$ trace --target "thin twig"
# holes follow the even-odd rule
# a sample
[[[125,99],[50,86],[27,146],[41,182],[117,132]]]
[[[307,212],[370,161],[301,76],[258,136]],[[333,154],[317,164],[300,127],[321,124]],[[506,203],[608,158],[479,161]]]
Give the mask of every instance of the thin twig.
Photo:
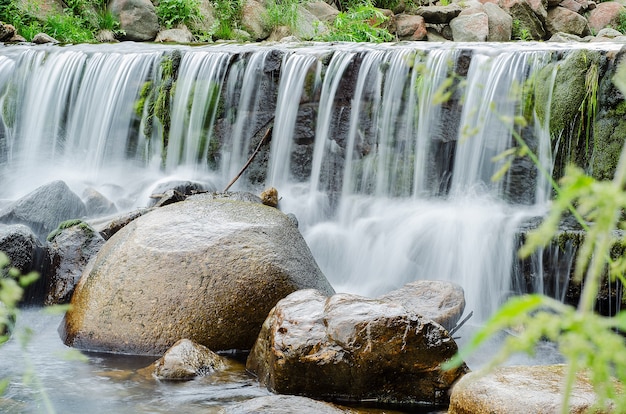
[[[464,319],[449,331],[449,336],[452,337],[452,335],[460,329],[473,315],[473,311],[471,311]]]
[[[250,157],[246,163],[238,173],[229,183],[223,191],[223,192],[227,192],[232,185],[236,182],[249,166],[252,162],[260,150],[261,147],[270,136],[271,135],[272,127],[269,127],[263,137]]]

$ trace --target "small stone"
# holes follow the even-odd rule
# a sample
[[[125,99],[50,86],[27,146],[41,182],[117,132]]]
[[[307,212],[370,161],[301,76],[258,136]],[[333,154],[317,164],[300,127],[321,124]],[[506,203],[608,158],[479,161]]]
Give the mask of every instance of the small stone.
[[[202,376],[206,376],[218,371],[226,369],[227,365],[223,358],[206,347],[196,343],[188,339],[181,339],[165,352],[164,356],[147,368],[152,371],[154,376],[160,380],[190,380]]]
[[[261,199],[263,204],[272,207],[277,207],[279,199],[277,190],[273,187],[270,187],[262,192],[260,196]]]

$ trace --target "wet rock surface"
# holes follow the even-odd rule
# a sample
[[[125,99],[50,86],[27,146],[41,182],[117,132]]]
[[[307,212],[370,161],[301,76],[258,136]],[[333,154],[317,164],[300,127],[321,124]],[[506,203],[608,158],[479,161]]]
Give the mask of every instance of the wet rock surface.
[[[161,358],[151,365],[142,370],[143,373],[150,374],[160,380],[190,380],[202,376],[206,376],[219,371],[226,369],[227,363],[222,357],[203,346],[187,339],[181,339],[174,344]]]
[[[562,389],[567,367],[563,365],[550,365],[548,366],[513,366],[496,368],[491,372],[484,375],[477,373],[471,373],[460,379],[458,383],[453,387],[448,414],[525,414],[529,413],[544,414],[560,412],[560,408]],[[596,401],[592,386],[584,375],[579,374],[573,388],[570,403],[570,413],[585,413],[593,406]]]
[[[342,409],[329,403],[323,402],[300,396],[274,395],[271,396],[259,397],[224,408],[218,413],[223,414],[278,414],[303,413],[331,414],[352,413],[357,413],[357,411],[346,409]]]
[[[187,200],[157,209],[134,220],[109,239],[85,270],[71,301],[72,306],[59,330],[66,344],[82,349],[135,354],[160,355],[180,338],[187,338],[216,351],[234,349],[244,350],[251,348],[269,311],[279,300],[298,289],[315,288],[330,296],[334,291],[318,267],[301,235],[288,217],[276,209],[259,204],[194,196]]]
[[[71,296],[83,270],[91,258],[95,256],[105,242],[104,238],[85,222],[81,222],[61,230],[48,242],[48,271],[46,275],[46,293],[43,304],[48,305],[69,303]]]
[[[464,311],[465,305],[465,299],[462,287],[454,283],[442,281],[431,281],[421,280],[406,284],[405,286],[379,297],[378,300],[401,305],[408,311],[414,313],[438,323],[443,326],[446,330],[451,330],[457,323]]]
[[[347,294],[338,294],[329,298],[311,289],[296,292],[281,300],[270,313],[248,358],[246,366],[271,391],[286,394],[294,394],[335,401],[372,401],[410,406],[414,404],[445,405],[448,400],[447,390],[468,368],[464,365],[457,370],[443,371],[438,366],[457,352],[457,345],[442,326],[407,310],[399,304]]]

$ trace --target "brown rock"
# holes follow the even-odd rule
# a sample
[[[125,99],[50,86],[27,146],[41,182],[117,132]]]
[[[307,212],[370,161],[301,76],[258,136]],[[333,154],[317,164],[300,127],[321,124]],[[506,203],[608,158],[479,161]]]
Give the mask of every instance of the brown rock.
[[[181,339],[168,349],[162,357],[143,371],[151,374],[159,380],[190,380],[202,376],[206,376],[218,371],[226,369],[227,364],[223,358],[209,349],[201,345],[187,339]]]
[[[278,196],[278,192],[275,187],[270,187],[262,192],[260,195],[261,200],[263,204],[272,207],[277,207],[278,205],[279,200]]]
[[[406,40],[415,41],[425,39],[427,32],[425,21],[423,17],[415,15],[400,14],[395,16],[396,26],[396,35],[402,40]]]
[[[608,27],[616,28],[619,24],[619,19],[620,13],[626,11],[626,7],[617,2],[604,2],[599,4],[589,13],[588,22],[590,29],[597,33],[603,28]]]
[[[5,42],[10,40],[16,33],[15,27],[12,25],[8,24],[4,24],[0,22],[0,42]]]
[[[512,26],[512,17],[495,3],[484,3],[484,10],[488,17],[488,24],[489,32],[487,40],[492,42],[509,41],[511,40]]]
[[[589,35],[590,31],[587,21],[584,17],[577,13],[563,7],[557,7],[552,9],[548,13],[546,23],[546,27],[549,33],[553,34],[561,32],[571,34],[582,37]]]
[[[454,41],[461,42],[481,42],[486,41],[489,34],[488,17],[485,12],[473,13],[475,14],[460,15],[450,22],[450,26],[452,30]]]
[[[395,404],[412,404],[416,403],[445,404],[448,400],[447,391],[457,378],[468,370],[464,365],[456,370],[442,371],[439,365],[457,352],[457,345],[442,326],[408,311],[402,306],[394,303],[345,294],[338,294],[328,298],[311,289],[296,292],[281,300],[270,313],[248,358],[246,367],[270,390],[278,393],[302,395],[322,399],[349,399],[355,401],[363,400]]]
[[[290,219],[278,210],[260,204],[227,200],[214,200],[207,194],[193,196],[184,201],[159,208],[134,220],[111,237],[85,269],[71,301],[72,306],[60,328],[61,335],[66,344],[83,349],[132,354],[160,355],[181,338],[187,338],[216,351],[232,349],[246,350],[251,348],[270,309],[282,298],[299,289],[314,288],[331,295],[334,291],[316,264],[304,240]]]
[[[476,373],[471,373],[460,379],[453,389],[448,414],[550,414],[560,412],[561,395],[566,369],[565,365],[552,365],[550,366],[511,366],[497,368],[486,374]],[[584,375],[579,374],[572,390],[569,413],[582,414],[588,411],[593,405],[596,400],[592,385]],[[592,411],[599,414],[608,411]]]

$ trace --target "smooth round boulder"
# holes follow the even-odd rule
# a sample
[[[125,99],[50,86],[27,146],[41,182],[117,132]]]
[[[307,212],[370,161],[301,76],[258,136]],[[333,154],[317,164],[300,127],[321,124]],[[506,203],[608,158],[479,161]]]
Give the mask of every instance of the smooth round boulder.
[[[292,394],[333,401],[371,402],[411,407],[415,405],[444,406],[448,403],[448,392],[453,383],[468,370],[466,365],[447,371],[441,370],[441,364],[456,354],[458,346],[442,326],[409,311],[399,304],[347,294],[337,294],[328,298],[315,290],[303,290],[293,293],[280,301],[270,313],[247,360],[246,368],[258,377],[259,381],[271,391],[283,394]]]
[[[229,200],[214,200],[208,195],[204,197],[197,196],[157,209],[134,220],[109,239],[84,271],[71,300],[71,307],[60,327],[61,337],[67,345],[86,350],[132,354],[161,355],[179,339],[188,338],[215,351],[226,350],[247,350],[251,348],[268,313],[280,299],[299,289],[314,288],[330,296],[334,291],[320,270],[302,236],[289,218],[278,210],[261,204]]]
[[[529,413],[548,414],[560,412],[560,408],[562,400],[562,388],[564,383],[567,367],[563,365],[548,365],[546,366],[509,366],[496,368],[487,373],[475,372],[462,377],[453,388],[450,400],[449,414],[525,414]],[[589,381],[584,375],[579,373],[574,384],[571,395],[569,413],[586,413],[595,404],[596,399],[593,387]],[[594,412],[611,412],[610,411],[592,411]]]

